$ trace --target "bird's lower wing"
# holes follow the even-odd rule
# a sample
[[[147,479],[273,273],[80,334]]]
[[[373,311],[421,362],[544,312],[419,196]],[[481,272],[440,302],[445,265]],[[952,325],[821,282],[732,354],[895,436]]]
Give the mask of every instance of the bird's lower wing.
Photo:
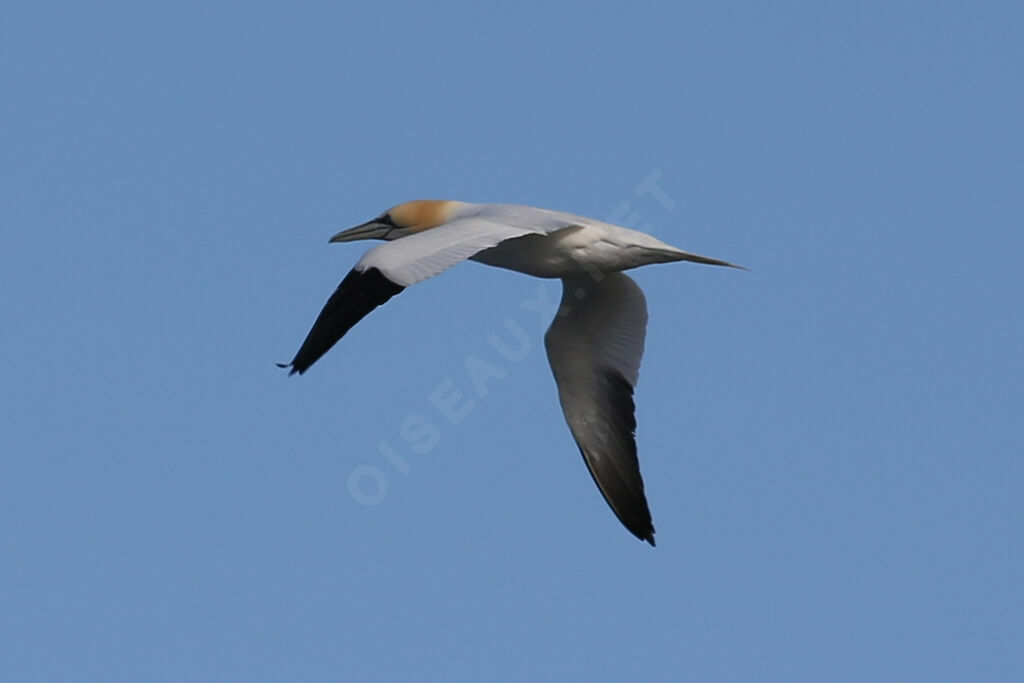
[[[303,373],[336,343],[358,322],[376,307],[383,304],[406,287],[434,276],[448,268],[504,241],[539,232],[532,229],[509,226],[477,218],[467,218],[379,245],[366,252],[328,300],[291,363],[282,367],[291,367],[291,374]]]
[[[654,546],[654,530],[640,471],[635,439],[635,410],[633,395],[643,351],[647,318],[645,297],[637,284],[623,273],[603,274],[599,280],[586,275],[564,279],[561,309],[545,336],[545,346],[558,387],[560,402],[567,422],[595,482],[615,514],[631,533]]]

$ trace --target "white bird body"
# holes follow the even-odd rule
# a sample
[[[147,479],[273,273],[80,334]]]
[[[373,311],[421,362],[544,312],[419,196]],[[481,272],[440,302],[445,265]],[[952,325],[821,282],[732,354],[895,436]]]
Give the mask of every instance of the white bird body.
[[[654,545],[654,530],[644,493],[636,452],[633,394],[643,350],[647,317],[645,298],[638,285],[621,271],[648,264],[682,261],[728,266],[732,264],[680,250],[642,232],[568,213],[508,204],[481,204],[436,200],[419,200],[395,206],[371,221],[333,236],[331,242],[377,239],[390,240],[366,252],[330,298],[291,364],[292,374],[304,372],[364,316],[402,290],[467,259],[544,278],[562,278],[563,292],[560,310],[544,338],[564,415],[594,480],[619,519],[636,536]]]
[[[616,272],[649,264],[681,259],[676,256],[676,250],[643,233],[612,225],[596,223],[563,228],[546,235],[529,235],[519,239],[509,240],[476,255],[472,260],[542,278],[562,278],[589,271]],[[639,238],[644,238],[651,243],[647,245]]]

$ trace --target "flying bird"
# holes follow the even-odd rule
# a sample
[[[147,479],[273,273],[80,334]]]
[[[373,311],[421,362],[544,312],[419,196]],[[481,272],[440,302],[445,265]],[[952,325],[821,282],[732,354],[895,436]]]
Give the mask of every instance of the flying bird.
[[[645,340],[647,311],[644,293],[623,271],[649,264],[683,261],[739,268],[731,263],[680,250],[644,233],[573,214],[525,206],[502,204],[480,204],[440,200],[418,200],[399,204],[366,223],[333,235],[331,244],[376,238],[387,242],[367,250],[329,298],[291,363],[279,364],[292,374],[305,372],[367,314],[407,288],[467,259],[541,278],[560,278],[564,284],[560,308],[543,339],[564,415],[594,482],[618,519],[634,536],[655,546],[653,525],[637,457],[634,393]]]

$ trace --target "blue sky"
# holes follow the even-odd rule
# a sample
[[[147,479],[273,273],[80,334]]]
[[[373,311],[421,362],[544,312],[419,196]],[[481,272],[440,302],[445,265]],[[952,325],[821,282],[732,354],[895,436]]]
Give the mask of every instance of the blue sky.
[[[0,671],[8,681],[424,680],[1003,681],[1024,679],[1024,464],[1024,325],[1021,318],[1024,14],[1018,3],[554,3],[466,4],[26,3],[6,8],[0,27],[0,185],[3,390],[0,397]],[[675,263],[636,271],[652,315],[637,397],[638,445],[660,546],[650,549],[623,530],[596,492],[562,419],[541,343],[545,320],[522,305],[559,285],[469,263],[407,291],[366,319],[303,378],[289,378],[272,364],[290,359],[325,299],[367,246],[326,244],[331,234],[417,196],[522,203],[630,222],[679,247],[747,265],[750,273]],[[522,360],[504,360],[487,340],[513,320],[532,341]],[[440,387],[474,403],[455,425],[428,398]],[[467,357],[491,363],[503,372],[480,397],[466,373]],[[437,439],[415,451],[402,426],[430,424]]]

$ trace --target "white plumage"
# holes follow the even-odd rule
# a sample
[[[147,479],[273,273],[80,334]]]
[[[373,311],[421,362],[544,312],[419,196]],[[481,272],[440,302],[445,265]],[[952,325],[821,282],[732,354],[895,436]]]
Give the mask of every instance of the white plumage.
[[[367,251],[329,299],[290,365],[292,374],[304,372],[364,316],[399,292],[467,259],[536,276],[563,279],[562,307],[545,336],[545,346],[558,387],[560,402],[568,424],[594,480],[617,517],[633,534],[654,546],[654,529],[646,500],[636,452],[633,393],[643,352],[647,317],[646,300],[637,283],[620,272],[646,264],[686,261],[725,266],[733,264],[683,251],[640,232],[577,215],[525,206],[432,200],[419,200],[395,206],[371,221],[333,236],[332,243],[376,238],[388,241]]]

